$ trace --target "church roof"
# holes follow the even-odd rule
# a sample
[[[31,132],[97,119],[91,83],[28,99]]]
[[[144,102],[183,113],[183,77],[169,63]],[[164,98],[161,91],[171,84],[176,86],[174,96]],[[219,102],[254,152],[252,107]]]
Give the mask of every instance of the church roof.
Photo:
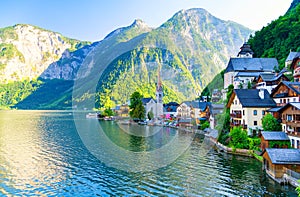
[[[241,55],[246,55],[247,53],[253,55],[254,53],[251,48],[250,45],[250,43],[249,45],[246,41],[241,48],[239,49],[241,49],[237,56],[239,57]]]
[[[230,72],[256,72],[254,71],[261,72],[272,72],[274,71],[274,67],[278,67],[278,62],[276,58],[230,58],[229,62],[225,70],[225,73]]]
[[[149,98],[142,98],[142,102],[144,106],[145,105],[151,101],[152,99],[155,103],[156,101],[151,97]]]

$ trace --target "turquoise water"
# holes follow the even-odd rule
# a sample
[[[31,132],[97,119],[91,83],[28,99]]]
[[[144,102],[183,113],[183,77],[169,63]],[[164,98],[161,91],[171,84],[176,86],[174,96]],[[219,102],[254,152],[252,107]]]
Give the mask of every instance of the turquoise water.
[[[107,166],[105,162],[98,159],[84,146],[75,126],[73,117],[71,112],[51,111],[0,111],[0,196],[296,196],[294,188],[289,186],[280,186],[266,176],[261,169],[261,163],[254,159],[220,154],[204,143],[204,136],[196,135],[189,148],[172,163],[164,167],[152,171],[136,172],[124,171]],[[137,153],[154,150],[167,144],[177,135],[181,138],[185,138],[190,135],[168,128],[152,136],[154,128],[146,128],[151,135],[147,138],[129,134],[121,130],[114,122],[101,122],[85,119],[83,115],[83,118],[75,121],[81,121],[86,125],[101,124],[108,138],[115,142],[118,146]],[[90,135],[97,134],[99,131],[90,127],[86,127],[86,132]],[[147,127],[143,126],[132,129],[136,132]]]

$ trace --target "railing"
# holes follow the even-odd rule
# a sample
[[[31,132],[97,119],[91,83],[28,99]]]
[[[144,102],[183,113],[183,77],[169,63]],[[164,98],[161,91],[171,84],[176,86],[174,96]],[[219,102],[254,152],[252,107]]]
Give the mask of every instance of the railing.
[[[287,174],[289,176],[294,177],[292,178],[300,179],[300,173],[294,171],[284,167],[283,169],[286,175]]]
[[[235,113],[232,113],[229,115],[233,118],[242,118],[242,115],[240,114]]]

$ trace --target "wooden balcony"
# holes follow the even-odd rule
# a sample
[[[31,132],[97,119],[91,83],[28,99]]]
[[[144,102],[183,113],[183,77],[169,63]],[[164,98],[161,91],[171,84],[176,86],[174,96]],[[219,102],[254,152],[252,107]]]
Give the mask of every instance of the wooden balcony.
[[[230,116],[232,118],[236,118],[241,119],[242,118],[242,114],[236,113],[231,113]]]
[[[291,121],[293,120],[289,121],[285,120],[282,122],[288,126],[295,127],[300,127],[300,121]]]
[[[247,125],[240,124],[236,123],[230,123],[230,127],[236,127],[240,126],[244,129],[247,129]]]

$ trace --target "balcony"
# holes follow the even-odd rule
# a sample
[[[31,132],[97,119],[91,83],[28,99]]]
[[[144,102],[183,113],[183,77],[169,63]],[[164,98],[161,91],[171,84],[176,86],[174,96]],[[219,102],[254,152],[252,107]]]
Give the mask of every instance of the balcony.
[[[242,118],[242,114],[240,113],[231,113],[230,116],[232,118],[236,118],[241,119]]]
[[[231,122],[230,125],[230,127],[235,127],[240,126],[244,129],[247,129],[247,125],[244,124],[234,123]]]

